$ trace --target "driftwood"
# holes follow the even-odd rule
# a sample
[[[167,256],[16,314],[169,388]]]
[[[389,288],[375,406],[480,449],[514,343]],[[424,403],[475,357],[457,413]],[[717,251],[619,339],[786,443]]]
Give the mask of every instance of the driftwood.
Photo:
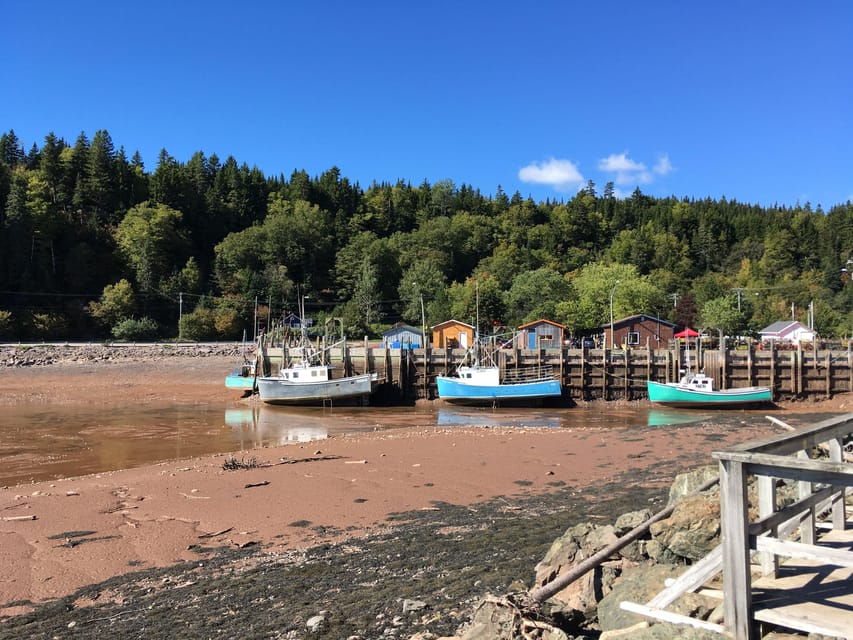
[[[26,515],[24,516],[15,516],[3,517],[2,520],[6,522],[19,521],[30,521],[38,519],[36,515]]]
[[[566,573],[559,576],[531,593],[530,597],[535,601],[540,603],[560,592],[589,571],[601,564],[618,551],[646,533],[653,524],[670,516],[677,505],[673,504],[660,511],[603,549],[573,567]],[[689,495],[696,495],[710,488],[719,482],[719,476],[705,482]]]
[[[197,537],[200,539],[204,539],[216,537],[224,534],[229,532],[233,530],[233,527],[231,527],[218,531],[209,533],[201,534]]]
[[[254,483],[250,483],[245,485],[244,488],[251,488],[265,486],[269,485],[271,483],[268,481],[260,481],[262,482]]]

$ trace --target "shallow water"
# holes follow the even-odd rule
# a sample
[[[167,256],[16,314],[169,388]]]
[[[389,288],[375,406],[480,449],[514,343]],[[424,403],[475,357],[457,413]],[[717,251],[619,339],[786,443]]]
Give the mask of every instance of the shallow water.
[[[633,426],[659,426],[706,420],[711,414],[707,412],[654,408],[648,405],[612,408],[502,409],[407,407],[294,408],[232,403],[225,404],[167,404],[84,406],[50,404],[3,407],[0,416],[0,485],[75,476],[138,466],[166,460],[229,452],[247,452],[260,447],[301,443],[339,435],[416,426],[446,428],[469,426],[539,427],[568,429],[589,428],[623,428]]]

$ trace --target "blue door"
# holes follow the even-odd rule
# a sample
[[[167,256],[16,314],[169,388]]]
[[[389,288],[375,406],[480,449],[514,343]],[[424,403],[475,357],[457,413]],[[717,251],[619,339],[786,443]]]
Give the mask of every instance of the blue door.
[[[536,339],[537,335],[535,331],[530,331],[528,334],[528,349],[535,350],[537,345],[536,344]]]

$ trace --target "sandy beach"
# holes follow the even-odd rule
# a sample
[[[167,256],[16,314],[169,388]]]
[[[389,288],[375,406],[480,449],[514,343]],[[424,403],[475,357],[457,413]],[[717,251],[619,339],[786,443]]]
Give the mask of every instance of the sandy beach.
[[[199,559],[198,546],[249,547],[284,551],[306,549],[320,544],[358,538],[396,525],[393,514],[434,509],[436,504],[471,505],[500,496],[533,495],[571,486],[578,492],[615,480],[627,470],[642,472],[645,482],[665,490],[677,472],[712,463],[710,451],[777,431],[770,422],[737,426],[736,415],[724,424],[704,424],[678,429],[644,428],[617,433],[595,429],[426,428],[413,424],[410,428],[335,438],[298,445],[179,460],[137,468],[66,479],[0,488],[0,618],[26,613],[37,603],[67,596],[82,587],[133,571]],[[213,402],[224,397],[223,375],[234,359],[216,355],[210,358],[66,365],[24,368],[0,368],[1,404],[28,402],[84,402],[94,404],[157,398],[189,403]],[[813,413],[849,412],[849,398],[843,395],[828,402],[789,407],[793,423]]]

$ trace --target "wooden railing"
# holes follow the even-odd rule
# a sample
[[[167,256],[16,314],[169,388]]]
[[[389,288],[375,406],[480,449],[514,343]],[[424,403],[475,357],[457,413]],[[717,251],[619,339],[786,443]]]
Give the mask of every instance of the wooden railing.
[[[806,558],[831,566],[853,567],[853,553],[816,544],[816,514],[831,511],[831,527],[844,530],[846,524],[845,501],[846,488],[853,486],[853,466],[844,462],[844,441],[853,431],[853,414],[845,414],[793,432],[743,444],[713,454],[720,465],[724,630],[735,638],[751,640],[757,637],[755,621],[760,620],[803,631],[820,633],[826,630],[805,617],[762,611],[754,605],[752,594],[751,555],[761,553],[762,575],[775,576],[779,557]],[[776,478],[798,481],[799,500],[783,508],[777,508]],[[747,492],[749,476],[758,477],[759,520],[749,523]],[[821,448],[827,455],[822,459],[810,459],[808,453]],[[792,541],[789,536],[799,530],[799,541]]]

